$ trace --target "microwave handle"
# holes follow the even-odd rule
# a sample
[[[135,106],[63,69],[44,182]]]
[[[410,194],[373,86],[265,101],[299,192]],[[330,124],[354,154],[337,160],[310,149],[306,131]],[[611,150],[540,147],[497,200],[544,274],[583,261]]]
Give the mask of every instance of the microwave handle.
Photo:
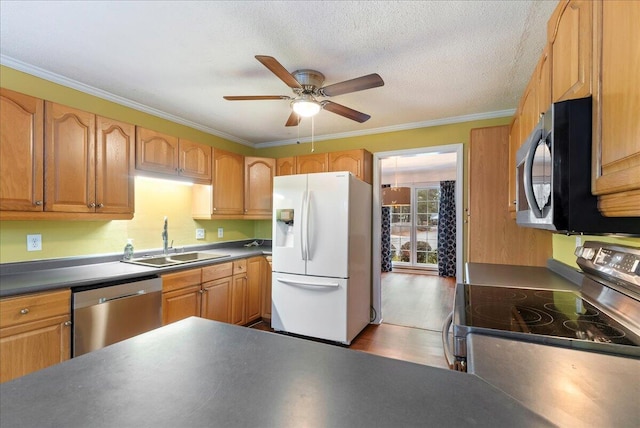
[[[539,123],[534,130],[526,144],[529,146],[524,160],[524,167],[523,182],[525,194],[529,206],[536,218],[543,218],[543,213],[538,205],[533,191],[532,174],[534,157],[538,146],[543,137],[542,123]]]

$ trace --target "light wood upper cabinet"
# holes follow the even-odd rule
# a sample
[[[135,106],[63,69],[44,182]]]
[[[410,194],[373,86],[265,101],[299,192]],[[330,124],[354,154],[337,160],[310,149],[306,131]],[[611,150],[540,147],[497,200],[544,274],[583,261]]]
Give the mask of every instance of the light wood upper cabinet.
[[[187,178],[196,183],[210,184],[212,178],[211,167],[212,150],[210,146],[175,137],[137,126],[136,133],[136,169],[163,176],[180,177]]]
[[[229,214],[242,215],[244,211],[244,158],[242,155],[217,149],[214,149],[213,162],[213,178],[212,182],[213,188],[212,213],[222,215]]]
[[[551,45],[547,44],[544,49],[535,70],[535,74],[537,105],[537,114],[545,113],[551,106],[551,62],[549,53]]]
[[[80,110],[50,102],[46,102],[45,109],[45,199],[44,210],[49,211],[87,213],[95,212],[97,204],[95,188],[95,115]]]
[[[183,139],[179,139],[179,148],[178,152],[179,158],[179,166],[178,175],[190,178],[195,182],[210,183],[212,178],[212,148],[209,146]]]
[[[105,213],[134,213],[134,178],[133,173],[135,162],[135,144],[134,140],[135,130],[134,125],[97,116],[96,121],[97,137],[96,152],[96,212]]]
[[[47,101],[45,107],[45,192],[44,211],[49,212],[74,213],[94,213],[114,216],[113,218],[131,218],[134,210],[134,184],[132,174],[134,151],[134,126],[129,124],[100,117],[87,112]]]
[[[592,92],[592,30],[593,26],[592,19],[592,0],[561,0],[548,22],[547,36],[550,44],[551,66],[551,78],[552,98],[553,102],[590,96]]]
[[[42,211],[44,204],[44,195],[43,191],[44,179],[43,173],[44,145],[43,129],[44,117],[44,101],[27,95],[0,88],[0,172],[1,176],[0,185],[0,211]]]
[[[508,194],[508,209],[512,218],[515,219],[516,215],[516,167],[515,169],[516,154],[522,143],[520,133],[520,116],[519,111],[516,111],[509,128],[509,152],[508,163],[508,181],[509,185]]]
[[[316,173],[321,172],[328,172],[328,162],[329,158],[327,153],[322,153],[320,154],[312,154],[297,156],[296,159],[296,174]]]
[[[594,126],[592,187],[593,193],[599,195],[599,208],[606,216],[629,216],[640,217],[640,38],[638,34],[637,26],[640,21],[640,1],[607,1],[594,2],[595,26],[595,66],[596,86],[594,100]]]
[[[136,169],[150,172],[154,172],[171,175],[176,175],[178,168],[178,138],[140,127],[136,127]]]
[[[269,219],[272,214],[273,179],[276,171],[276,163],[275,159],[258,157],[244,157],[244,215],[251,215],[264,216]]]
[[[0,382],[4,382],[33,372],[64,361],[70,359],[71,321],[71,308],[70,289],[0,299]]]
[[[373,157],[371,153],[362,149],[355,149],[346,151],[332,152],[329,153],[329,171],[348,171],[361,180],[371,184],[373,176],[372,174],[373,168]]]
[[[552,257],[552,234],[548,231],[537,229],[519,227],[512,219],[505,205],[501,203],[508,194],[507,184],[509,132],[508,126],[471,129],[469,156],[469,216],[467,249],[469,262],[534,266],[545,266],[548,258]]]
[[[276,176],[292,175],[296,174],[296,157],[287,157],[285,158],[280,158],[276,160],[277,165]]]
[[[535,75],[534,73],[531,78],[529,83],[526,88],[521,100],[520,109],[520,145],[524,143],[535,127],[538,122],[539,116],[538,110],[537,89]]]

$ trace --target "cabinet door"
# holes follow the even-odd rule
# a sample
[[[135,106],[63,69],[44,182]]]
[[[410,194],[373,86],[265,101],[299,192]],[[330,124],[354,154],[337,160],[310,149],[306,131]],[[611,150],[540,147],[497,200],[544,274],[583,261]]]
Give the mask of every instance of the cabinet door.
[[[244,325],[247,323],[246,312],[246,299],[247,277],[246,273],[235,275],[232,278],[231,305],[231,323],[239,325]]]
[[[25,324],[0,329],[0,378],[0,382],[4,382],[68,360],[70,356],[71,324],[70,315],[63,315]]]
[[[177,175],[178,171],[178,138],[143,128],[137,126],[136,131],[136,169],[145,171],[173,175]]]
[[[15,92],[0,88],[0,211],[43,211],[43,152],[44,101],[39,99]]]
[[[536,79],[537,111],[538,114],[544,113],[551,107],[551,95],[550,56],[549,54],[550,46],[546,45],[544,49],[535,71],[536,75],[535,81]]]
[[[189,141],[184,139],[179,139],[179,175],[190,178],[195,182],[206,184],[210,184],[212,177],[212,148],[206,145]]]
[[[271,293],[272,271],[272,257],[268,255],[265,259],[265,269],[264,280],[262,290],[263,301],[262,314],[262,318],[271,319],[272,302]]]
[[[551,72],[552,98],[553,102],[584,97],[591,95],[592,67],[592,30],[593,26],[592,19],[592,0],[571,0],[567,1],[561,1],[548,22],[548,37],[551,47]]]
[[[640,217],[640,37],[628,37],[638,33],[637,24],[640,19],[640,1],[600,1],[595,3],[597,64],[600,68],[598,73],[595,120],[595,133],[593,145],[594,170],[592,176],[594,181],[593,192],[599,195],[599,208],[606,216],[629,216]]]
[[[70,345],[71,331],[70,326],[71,294],[69,289],[0,299],[0,383],[70,359]]]
[[[372,154],[365,150],[361,149],[335,152],[329,153],[329,171],[348,171],[361,180],[372,184],[372,162],[373,164]]]
[[[134,144],[135,129],[134,125],[129,124],[97,116],[96,121],[97,128],[96,171],[96,212],[105,213],[134,213],[134,176],[135,142]]]
[[[231,301],[232,277],[228,277],[208,282],[203,284],[202,289],[202,300],[201,317],[222,322],[230,323],[231,319],[231,310],[230,312]]]
[[[47,101],[45,107],[45,199],[44,210],[49,211],[78,213],[89,212],[95,212],[96,203],[95,186],[95,118],[93,114]]]
[[[283,158],[277,159],[277,167],[276,174],[277,176],[292,175],[296,174],[296,157],[287,157]]]
[[[245,168],[244,175],[245,179],[244,184],[244,213],[247,215],[256,215],[271,218],[272,212],[273,178],[275,174],[276,164],[275,159],[255,157],[245,157],[244,162]]]
[[[505,126],[471,129],[469,171],[469,195],[468,262],[536,266],[545,266],[548,258],[552,256],[551,233],[544,230],[519,227],[512,219],[502,201],[507,197],[507,169],[509,127]]]
[[[262,296],[261,292],[264,279],[264,269],[263,264],[266,262],[263,256],[249,258],[247,261],[247,267],[246,306],[246,322],[250,322],[259,319],[261,316],[262,304]]]
[[[508,211],[513,214],[510,216],[515,219],[516,211],[516,170],[515,166],[516,158],[516,154],[522,143],[520,136],[520,111],[518,110],[515,114],[510,126],[509,133],[509,138],[508,181],[509,185],[508,194]]]
[[[200,316],[201,312],[201,291],[200,284],[169,292],[162,292],[162,300],[163,326],[191,316]]]
[[[535,72],[526,88],[521,100],[520,109],[520,138],[521,144],[524,143],[535,127],[539,119],[536,81]]]
[[[327,152],[322,154],[313,154],[298,156],[296,158],[296,174],[301,174],[323,172],[328,172],[328,156]]]
[[[243,188],[244,184],[244,157],[238,154],[217,149],[214,149],[213,174],[213,202],[212,206],[213,214],[243,214],[244,204]]]

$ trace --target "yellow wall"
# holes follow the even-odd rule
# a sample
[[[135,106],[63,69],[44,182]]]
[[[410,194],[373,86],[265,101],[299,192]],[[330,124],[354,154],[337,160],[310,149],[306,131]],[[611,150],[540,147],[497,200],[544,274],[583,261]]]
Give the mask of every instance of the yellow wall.
[[[169,233],[176,246],[218,241],[217,228],[224,227],[224,241],[254,238],[271,239],[271,225],[269,221],[215,220],[198,222],[191,219],[191,192],[188,186],[171,182],[164,182],[161,194],[157,192],[158,187],[137,178],[136,183],[136,213],[133,220],[104,222],[26,221],[0,221],[0,263],[48,258],[121,252],[127,238],[133,238],[136,250],[161,248],[162,219],[166,214],[169,218]],[[255,149],[179,124],[74,90],[0,65],[0,86],[20,92],[184,138],[243,154],[276,158],[311,153],[311,144],[306,143],[260,149]],[[446,125],[315,142],[315,152],[320,153],[363,147],[372,153],[462,143],[465,147],[465,171],[467,171],[468,144],[471,129],[509,124],[510,118],[505,117]],[[573,263],[574,257],[575,238],[557,235],[553,239],[554,257],[569,264]],[[26,234],[42,233],[43,252],[26,252]],[[206,228],[206,241],[195,241],[195,228]],[[621,239],[620,243],[640,246],[640,239]],[[468,184],[465,172],[464,199],[466,205]]]

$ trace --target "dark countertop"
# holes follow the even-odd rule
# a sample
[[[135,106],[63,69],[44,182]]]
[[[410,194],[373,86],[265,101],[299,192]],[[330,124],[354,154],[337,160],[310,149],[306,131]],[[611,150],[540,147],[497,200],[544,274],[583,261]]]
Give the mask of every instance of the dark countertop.
[[[572,349],[547,346],[535,343],[521,342],[494,337],[472,334],[467,338],[471,345],[469,351],[468,370],[524,404],[536,413],[542,414],[560,426],[575,427],[637,427],[640,421],[640,360]]]
[[[130,427],[137,426],[160,427],[416,427],[421,426],[455,427],[554,426],[549,421],[476,376],[377,356],[332,345],[192,317],[0,385],[0,415],[2,426],[41,427]]]
[[[477,285],[484,285],[507,286],[525,288],[540,288],[556,290],[565,290],[574,291],[578,290],[582,279],[582,275],[579,271],[554,260],[545,267],[476,263],[466,263],[466,283]]]
[[[113,282],[153,276],[175,271],[200,267],[258,255],[271,254],[270,241],[267,245],[251,247],[244,247],[243,242],[217,244],[196,248],[197,251],[229,254],[229,257],[210,260],[199,261],[166,267],[150,267],[120,262],[121,255],[59,259],[30,262],[9,263],[0,265],[0,297],[4,297],[43,291]],[[140,257],[146,252],[135,253],[135,257]],[[195,249],[187,249],[184,251],[192,251]]]

